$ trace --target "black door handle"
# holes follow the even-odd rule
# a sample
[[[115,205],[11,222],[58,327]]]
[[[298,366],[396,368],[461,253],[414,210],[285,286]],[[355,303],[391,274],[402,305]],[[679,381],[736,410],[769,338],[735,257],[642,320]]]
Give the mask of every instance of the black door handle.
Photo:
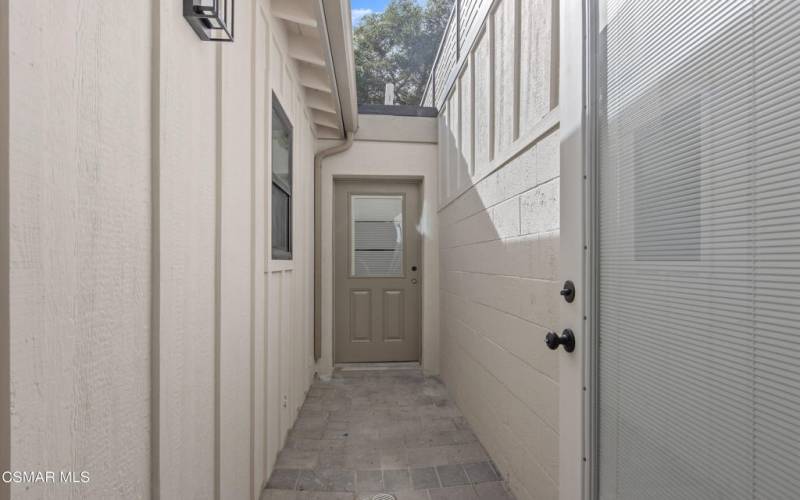
[[[575,337],[571,329],[564,329],[560,336],[555,332],[548,332],[545,338],[546,345],[552,350],[558,349],[559,345],[563,345],[565,352],[573,352],[575,348]]]

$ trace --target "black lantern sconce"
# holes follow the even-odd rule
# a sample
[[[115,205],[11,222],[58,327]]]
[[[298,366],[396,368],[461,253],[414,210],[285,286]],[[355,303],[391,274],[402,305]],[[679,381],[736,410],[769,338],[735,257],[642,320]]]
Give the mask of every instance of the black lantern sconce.
[[[206,41],[232,42],[234,38],[234,0],[184,0],[184,16],[201,40]]]

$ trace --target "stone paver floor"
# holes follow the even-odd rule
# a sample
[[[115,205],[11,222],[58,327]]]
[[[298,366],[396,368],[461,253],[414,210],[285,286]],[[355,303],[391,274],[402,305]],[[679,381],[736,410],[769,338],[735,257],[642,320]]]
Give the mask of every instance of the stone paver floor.
[[[426,377],[417,369],[377,369],[352,371],[337,370],[329,382],[316,381],[311,388],[285,446],[279,455],[275,469],[262,496],[263,500],[371,500],[377,493],[393,493],[398,500],[509,500],[513,498],[484,449],[457,408],[449,398],[442,383],[435,378]]]

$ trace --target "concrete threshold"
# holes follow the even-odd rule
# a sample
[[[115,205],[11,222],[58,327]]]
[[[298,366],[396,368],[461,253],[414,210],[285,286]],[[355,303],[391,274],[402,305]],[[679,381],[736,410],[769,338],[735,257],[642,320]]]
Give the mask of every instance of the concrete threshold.
[[[385,362],[383,363],[342,363],[334,365],[334,370],[343,371],[377,371],[400,370],[421,370],[420,362]]]

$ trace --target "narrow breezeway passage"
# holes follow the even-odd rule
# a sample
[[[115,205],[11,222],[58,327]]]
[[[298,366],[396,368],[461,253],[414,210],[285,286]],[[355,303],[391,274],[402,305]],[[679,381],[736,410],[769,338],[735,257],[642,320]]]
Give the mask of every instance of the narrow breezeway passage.
[[[424,376],[418,368],[337,370],[329,382],[316,381],[311,388],[267,486],[263,499],[368,500],[380,493],[391,493],[399,500],[509,500],[513,498],[484,449],[438,379]]]

